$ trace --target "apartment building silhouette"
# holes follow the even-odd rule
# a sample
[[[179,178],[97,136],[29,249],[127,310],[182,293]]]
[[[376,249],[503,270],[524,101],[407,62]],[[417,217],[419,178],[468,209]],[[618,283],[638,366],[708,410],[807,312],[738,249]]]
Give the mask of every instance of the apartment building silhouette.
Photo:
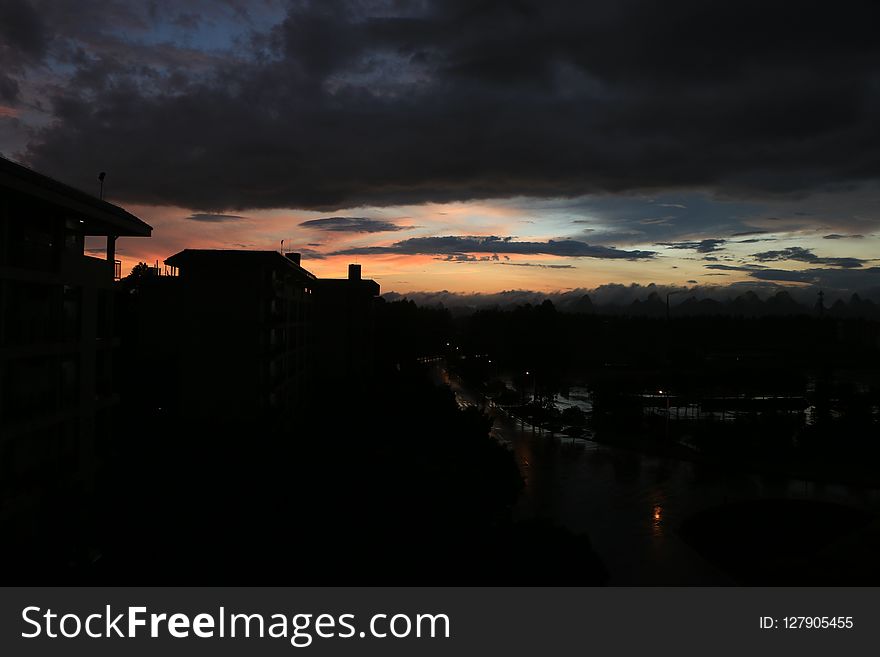
[[[19,529],[5,534],[10,537],[25,537],[43,509],[51,509],[65,517],[64,509],[85,508],[78,502],[92,493],[97,472],[112,436],[113,414],[120,395],[113,377],[113,358],[118,344],[113,321],[113,283],[120,273],[115,254],[117,237],[150,237],[151,227],[125,210],[0,157],[0,518],[5,526]],[[85,244],[99,240],[99,246]]]
[[[162,313],[174,323],[171,338],[176,343],[177,381],[177,403],[181,415],[192,419],[252,422],[261,419],[274,423],[289,424],[303,407],[313,365],[313,298],[316,276],[301,267],[299,255],[272,251],[186,249],[164,260],[175,275],[162,296],[161,304],[173,303]]]

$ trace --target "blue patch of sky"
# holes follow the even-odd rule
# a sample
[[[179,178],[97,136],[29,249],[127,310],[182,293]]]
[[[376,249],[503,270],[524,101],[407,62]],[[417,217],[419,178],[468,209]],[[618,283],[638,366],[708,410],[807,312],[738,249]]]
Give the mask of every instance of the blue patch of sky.
[[[517,198],[499,202],[504,205],[520,209],[524,216],[535,220],[530,232],[551,233],[592,242],[648,243],[681,239],[727,238],[736,233],[754,229],[748,222],[749,218],[761,216],[766,209],[763,204],[755,202],[720,200],[705,191],[651,194],[586,196],[561,199]]]

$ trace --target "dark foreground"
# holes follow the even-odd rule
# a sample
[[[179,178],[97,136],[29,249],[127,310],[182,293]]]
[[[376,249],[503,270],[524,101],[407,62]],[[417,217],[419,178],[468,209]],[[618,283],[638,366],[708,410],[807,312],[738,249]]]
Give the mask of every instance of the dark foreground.
[[[537,584],[549,581],[588,584],[604,584],[606,573],[586,538],[539,521],[515,522],[510,513],[523,484],[510,452],[489,436],[487,419],[480,412],[459,410],[449,389],[436,386],[419,370],[378,375],[374,386],[346,398],[346,402],[315,403],[309,412],[310,422],[293,430],[224,426],[185,426],[158,413],[140,415],[117,445],[103,478],[99,500],[87,517],[63,514],[41,520],[44,541],[26,553],[10,554],[16,565],[13,580],[32,584],[38,582],[172,584],[410,584],[424,582],[451,584]]]
[[[870,500],[877,454],[878,399],[876,325],[804,319],[664,322],[565,315],[546,307],[477,316],[454,324],[443,310],[420,309],[406,302],[378,308],[376,372],[366,381],[349,381],[315,392],[296,426],[279,429],[254,418],[244,424],[188,423],[158,407],[133,375],[123,397],[114,438],[89,503],[47,490],[41,513],[30,518],[29,543],[8,541],[1,550],[10,583],[221,584],[851,584],[879,583],[877,505]],[[487,401],[521,409],[539,427],[536,436],[499,435],[497,417],[483,413]],[[478,403],[463,409],[447,385],[432,380],[422,362],[444,356]],[[553,400],[586,373],[592,407],[587,413],[554,407]],[[806,407],[722,409],[720,422],[714,400],[795,399]],[[587,436],[607,442],[601,449],[584,449]],[[846,484],[846,496],[833,494],[837,484]]]

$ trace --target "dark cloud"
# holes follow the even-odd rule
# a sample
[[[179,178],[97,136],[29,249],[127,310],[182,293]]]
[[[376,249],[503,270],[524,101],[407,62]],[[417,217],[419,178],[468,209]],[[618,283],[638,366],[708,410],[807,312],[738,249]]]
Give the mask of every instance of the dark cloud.
[[[324,231],[333,232],[374,233],[407,230],[413,228],[409,226],[400,226],[389,221],[360,217],[329,217],[305,221],[299,224],[300,226]]]
[[[857,234],[844,235],[842,234],[830,234],[823,236],[823,239],[833,240],[844,239],[863,239],[865,235]]]
[[[186,218],[189,220],[201,222],[217,223],[241,221],[247,218],[246,217],[238,215],[207,213],[193,213]]]
[[[751,278],[763,281],[782,283],[797,283],[813,285],[828,289],[842,291],[880,291],[880,267],[861,268],[820,267],[801,270],[787,270],[771,268],[760,265],[746,265],[742,266],[719,264],[709,264],[704,267],[711,270],[734,271],[747,273]],[[704,275],[718,275],[718,273],[708,273]]]
[[[301,247],[296,249],[296,252],[298,252],[302,255],[304,259],[324,260],[327,256],[323,253],[310,248],[303,248]]]
[[[201,17],[198,13],[192,12],[180,12],[172,21],[172,23],[177,26],[190,30],[196,29],[199,25],[201,21]]]
[[[450,254],[445,256],[434,258],[437,260],[448,262],[481,262],[498,261],[500,257],[496,254],[489,256],[477,256],[470,254]]]
[[[515,241],[510,237],[486,236],[440,236],[413,238],[397,242],[389,246],[356,247],[337,251],[329,255],[365,255],[388,254],[415,255],[445,255],[454,256],[477,253],[537,255],[546,255],[566,257],[585,257],[611,259],[648,259],[654,257],[655,252],[634,250],[630,251],[609,247],[593,245],[575,240],[549,240],[544,242]]]
[[[657,244],[673,249],[694,250],[700,253],[709,253],[720,250],[727,240],[723,239],[705,239],[698,241],[672,242],[658,242]]]
[[[811,249],[799,247],[789,247],[782,250],[767,251],[753,254],[751,256],[760,262],[781,261],[797,261],[849,269],[862,267],[865,261],[861,259],[850,257],[821,257],[814,254]]]
[[[0,74],[0,101],[8,103],[14,103],[17,101],[19,93],[19,85],[16,80],[4,74]]]
[[[0,101],[11,104],[18,104],[20,93],[20,78],[28,67],[40,64],[45,57],[50,40],[47,28],[37,9],[28,0],[0,0]]]
[[[764,269],[764,267],[760,265],[746,265],[748,266],[738,265],[711,264],[709,265],[704,265],[705,269],[717,270],[750,272],[755,271],[760,269]]]
[[[731,237],[749,237],[766,234],[769,231],[759,230],[754,230],[750,231],[746,231],[733,233]]]
[[[529,262],[520,263],[505,262],[500,262],[496,264],[507,266],[530,267],[546,269],[571,269],[576,268],[572,265],[560,264],[527,263]]]
[[[174,205],[218,212],[250,208],[295,207],[320,209],[526,195],[553,197],[637,189],[701,188],[760,194],[799,191],[875,178],[880,174],[880,88],[876,83],[880,49],[876,34],[880,5],[870,0],[840,0],[831,10],[823,3],[786,4],[752,0],[714,4],[710,12],[702,0],[587,2],[571,0],[473,3],[465,0],[291,2],[286,16],[247,39],[229,40],[230,51],[219,54],[148,44],[135,56],[124,57],[125,39],[100,44],[146,20],[140,3],[83,1],[52,24],[74,70],[69,83],[46,90],[53,114],[22,154],[31,165],[85,187],[96,170],[114,171],[114,193],[120,201]],[[40,58],[48,41],[22,0],[4,0],[17,23],[0,22],[16,52]],[[162,3],[152,12],[172,22],[197,3]],[[104,46],[102,56],[75,56]],[[95,37],[83,36],[91,20]]]
[[[751,271],[750,276],[757,279],[770,281],[785,282],[805,283],[827,288],[857,291],[876,288],[880,283],[880,267],[872,267],[859,270],[823,268],[814,268],[796,271],[773,269]]]
[[[48,31],[36,7],[26,0],[1,0],[0,5],[0,53],[5,66],[21,64],[25,61],[38,61],[42,59],[47,49],[49,41]]]

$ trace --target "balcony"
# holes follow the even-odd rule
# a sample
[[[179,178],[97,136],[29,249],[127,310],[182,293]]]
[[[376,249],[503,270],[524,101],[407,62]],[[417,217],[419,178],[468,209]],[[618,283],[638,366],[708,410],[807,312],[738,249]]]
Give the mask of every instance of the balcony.
[[[90,256],[65,253],[62,258],[61,265],[62,276],[68,280],[95,285],[108,285],[112,283],[116,271],[116,262]]]

